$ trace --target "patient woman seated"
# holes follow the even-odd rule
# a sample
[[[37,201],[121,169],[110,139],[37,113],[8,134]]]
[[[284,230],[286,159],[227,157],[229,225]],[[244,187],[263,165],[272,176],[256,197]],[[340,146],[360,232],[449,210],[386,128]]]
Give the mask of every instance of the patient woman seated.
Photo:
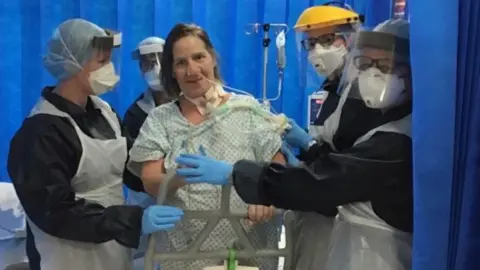
[[[130,169],[140,175],[147,191],[154,196],[158,195],[159,186],[166,174],[174,172],[176,168],[175,158],[184,152],[197,153],[199,148],[203,147],[209,156],[234,163],[241,159],[284,162],[284,158],[280,151],[282,141],[280,135],[267,127],[272,124],[253,110],[243,109],[219,110],[213,114],[212,109],[233,104],[237,101],[246,102],[260,106],[253,98],[241,95],[235,95],[225,92],[220,83],[219,69],[212,44],[206,32],[196,25],[177,24],[171,31],[166,40],[161,64],[162,70],[161,77],[166,90],[177,100],[158,107],[150,113],[130,153]],[[277,248],[278,243],[279,223],[278,217],[273,218],[273,207],[245,204],[233,189],[230,197],[231,209],[248,211],[248,219],[242,221],[242,225],[247,232],[251,243],[256,249]],[[212,210],[220,208],[221,188],[207,184],[199,184],[185,185],[182,179],[176,178],[169,185],[166,203],[189,210]],[[168,242],[164,244],[164,251],[183,251],[201,230],[206,222],[199,220],[187,220],[168,233]],[[225,250],[234,244],[236,237],[229,221],[223,219],[201,247],[202,251]],[[170,261],[162,262],[162,269],[191,269],[198,270],[204,267],[222,264],[222,260],[200,260],[188,262]],[[267,270],[277,268],[277,258],[261,258],[244,263]]]

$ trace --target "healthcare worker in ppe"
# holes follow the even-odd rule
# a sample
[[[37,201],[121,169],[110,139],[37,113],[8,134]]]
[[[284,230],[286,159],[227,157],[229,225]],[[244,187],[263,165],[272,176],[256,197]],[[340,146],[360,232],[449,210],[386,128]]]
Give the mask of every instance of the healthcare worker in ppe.
[[[131,139],[135,140],[138,136],[140,129],[145,121],[150,111],[154,109],[155,107],[170,101],[160,79],[160,63],[163,52],[164,40],[157,37],[148,37],[139,43],[137,49],[132,52],[132,58],[139,61],[140,70],[148,86],[146,90],[140,95],[128,109],[124,117],[123,123]],[[130,204],[137,204],[146,207],[156,204],[155,198],[142,191],[129,190],[128,200]],[[136,178],[139,183],[142,183],[140,178],[131,174]]]
[[[302,69],[301,73],[316,79],[325,79],[316,94],[323,97],[323,103],[314,119],[312,133],[318,133],[317,129],[322,128],[324,122],[333,112],[338,105],[339,97],[337,91],[344,66],[347,53],[347,41],[350,35],[359,29],[363,20],[362,16],[351,10],[350,6],[338,1],[332,1],[319,6],[310,7],[301,13],[294,27],[296,31],[298,53],[299,57],[299,65]],[[305,58],[311,65],[307,66],[303,65]]]
[[[140,42],[137,47],[132,53],[133,60],[138,60],[140,71],[148,86],[146,90],[140,95],[128,109],[124,117],[123,124],[132,140],[136,139],[142,126],[150,111],[154,109],[155,107],[170,101],[160,79],[160,62],[162,58],[165,41],[158,37],[148,37]],[[141,206],[144,208],[157,204],[155,198],[143,191],[137,191],[128,189],[128,204]],[[139,248],[134,253],[135,263],[135,269],[143,269],[143,258],[145,254],[148,243],[148,235],[144,235],[141,239]],[[128,174],[137,179],[138,183],[142,183],[141,179],[127,170],[124,174]]]
[[[183,215],[180,209],[163,206],[152,206],[144,210],[141,206],[124,205],[123,182],[135,190],[139,184],[123,177],[127,156],[127,139],[123,134],[119,118],[109,105],[98,97],[114,88],[120,79],[112,63],[113,49],[120,45],[121,37],[119,33],[103,29],[92,23],[81,19],[71,19],[60,24],[49,41],[47,52],[43,60],[44,66],[58,81],[56,87],[45,87],[41,97],[11,141],[8,163],[8,171],[25,212],[35,245],[39,252],[41,269],[100,270],[108,269],[131,270],[131,248],[137,248],[141,235],[173,228]]]
[[[309,7],[299,17],[295,26],[299,59],[299,66],[303,67],[301,73],[314,78],[323,78],[324,82],[316,94],[323,96],[323,102],[312,125],[310,125],[309,132],[313,137],[318,136],[324,127],[324,122],[335,110],[341,97],[337,92],[347,55],[347,39],[359,29],[363,18],[341,2],[332,1],[320,6]],[[294,264],[297,269],[322,269],[328,257],[328,247],[334,219],[338,209],[333,205],[329,211],[325,211],[321,214],[316,212],[295,212],[295,225],[294,232],[296,240]],[[315,158],[308,155],[307,151],[300,150],[300,159],[308,163]],[[290,158],[290,162],[295,164],[297,158]],[[310,65],[302,65],[307,58]],[[283,151],[291,154],[287,148]]]
[[[205,182],[215,184],[227,184],[231,180],[240,196],[248,203],[271,205],[281,208],[324,213],[330,211],[331,207],[340,206],[331,239],[329,256],[325,270],[402,270],[411,269],[411,244],[413,225],[412,159],[411,120],[412,97],[409,44],[409,23],[404,20],[389,20],[379,25],[372,31],[360,31],[353,41],[340,87],[341,97],[337,109],[326,121],[322,141],[314,142],[312,137],[292,122],[293,128],[287,133],[307,148],[317,159],[307,166],[294,167],[271,163],[254,162],[246,160],[238,161],[233,165],[201,155],[183,155],[177,158],[177,174],[185,177],[188,183]],[[361,100],[367,109],[354,118],[344,118],[343,104],[349,100]],[[320,269],[313,265],[309,269]]]
[[[160,63],[162,58],[165,41],[158,37],[148,37],[139,43],[137,49],[132,52],[132,58],[138,61],[141,73],[148,86],[146,90],[141,94],[129,108],[126,113],[124,119],[124,124],[132,138],[137,138],[140,129],[151,110],[160,105],[171,101],[166,92],[160,78],[161,74],[161,68]]]

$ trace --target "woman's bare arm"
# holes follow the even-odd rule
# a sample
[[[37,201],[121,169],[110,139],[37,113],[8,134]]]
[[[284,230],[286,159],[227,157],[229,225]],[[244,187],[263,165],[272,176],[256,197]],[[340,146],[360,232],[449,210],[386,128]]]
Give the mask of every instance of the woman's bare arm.
[[[159,192],[161,183],[165,180],[165,176],[164,159],[152,161],[147,161],[143,163],[141,173],[141,178],[146,192],[155,197],[157,197]],[[177,190],[185,185],[185,183],[182,179],[178,177],[174,177],[174,178],[169,184],[168,193],[171,194],[177,191]]]
[[[279,163],[285,165],[286,163],[286,159],[284,155],[280,150],[279,152],[278,152],[273,156],[272,161],[273,162]]]

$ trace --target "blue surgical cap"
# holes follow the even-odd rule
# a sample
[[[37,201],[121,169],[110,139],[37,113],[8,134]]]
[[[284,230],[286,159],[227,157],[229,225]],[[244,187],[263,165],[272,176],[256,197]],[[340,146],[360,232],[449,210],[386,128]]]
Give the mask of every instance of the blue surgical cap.
[[[43,63],[48,72],[54,76],[59,81],[67,80],[75,75],[82,70],[83,66],[92,58],[94,50],[92,46],[92,41],[95,36],[107,36],[106,32],[98,26],[92,23],[82,19],[71,19],[60,24],[53,34],[48,44],[47,52],[43,59]]]

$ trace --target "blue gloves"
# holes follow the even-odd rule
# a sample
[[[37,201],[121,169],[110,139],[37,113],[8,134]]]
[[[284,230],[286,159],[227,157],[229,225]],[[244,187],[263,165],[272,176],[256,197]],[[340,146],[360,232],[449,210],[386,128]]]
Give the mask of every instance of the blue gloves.
[[[284,140],[292,147],[296,148],[300,148],[304,150],[308,150],[308,145],[313,139],[307,132],[297,125],[293,119],[289,119],[289,123],[291,127],[289,130],[287,130],[284,136]]]
[[[225,162],[216,160],[206,156],[204,152],[203,148],[199,148],[202,155],[188,154],[182,154],[176,159],[176,163],[180,166],[176,171],[176,174],[185,178],[185,182],[190,184],[195,183],[205,183],[217,185],[224,185],[229,183],[229,178],[233,170],[233,165]]]
[[[295,155],[290,148],[287,143],[284,142],[282,145],[281,150],[284,155],[289,165],[296,167],[300,165],[300,161]]]
[[[175,227],[176,223],[180,221],[184,214],[182,210],[178,208],[169,206],[154,205],[145,209],[143,213],[142,222],[142,234],[150,234],[155,232],[167,230],[171,229]]]

